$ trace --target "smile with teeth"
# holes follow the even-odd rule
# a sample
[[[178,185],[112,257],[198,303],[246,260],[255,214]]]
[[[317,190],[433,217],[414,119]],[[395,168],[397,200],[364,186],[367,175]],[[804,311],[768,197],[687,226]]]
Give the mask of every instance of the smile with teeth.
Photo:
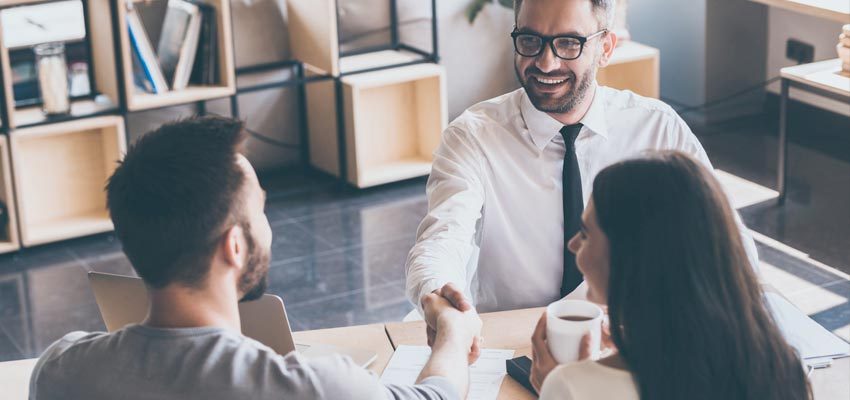
[[[536,80],[541,83],[548,85],[555,85],[560,84],[566,81],[567,80],[566,78],[562,79],[550,79],[538,77],[535,77]]]

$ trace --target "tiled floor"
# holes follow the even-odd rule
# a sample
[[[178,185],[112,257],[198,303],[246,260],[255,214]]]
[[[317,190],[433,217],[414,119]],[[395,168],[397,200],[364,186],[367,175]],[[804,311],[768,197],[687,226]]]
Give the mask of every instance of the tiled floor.
[[[792,247],[807,252],[811,258],[850,273],[850,118],[844,118],[792,102],[789,136],[792,140],[789,147],[787,203],[781,208],[770,202],[752,206],[742,210],[742,216],[750,228]],[[778,119],[773,111],[760,115],[752,116],[709,127],[694,127],[715,166],[719,168],[769,188],[776,187]]]
[[[403,265],[414,238],[416,228],[426,209],[423,178],[368,190],[358,191],[343,189],[321,175],[303,172],[263,176],[262,180],[270,195],[266,210],[274,230],[273,261],[270,272],[270,292],[283,296],[294,330],[298,330],[399,320],[412,309],[403,295]],[[760,246],[765,277],[815,319],[844,338],[850,341],[850,281],[846,274],[823,265],[827,264],[850,272],[850,179],[850,161],[825,151],[793,145],[789,203],[783,208],[763,204],[745,208],[741,213],[751,229],[790,245],[803,253],[766,239]],[[46,346],[70,330],[100,330],[104,328],[84,273],[92,271],[132,274],[132,270],[113,235],[107,234],[24,250],[14,255],[0,256],[0,361],[37,356]],[[697,130],[716,166],[772,188],[774,140],[771,136],[770,116],[741,120],[717,128]]]

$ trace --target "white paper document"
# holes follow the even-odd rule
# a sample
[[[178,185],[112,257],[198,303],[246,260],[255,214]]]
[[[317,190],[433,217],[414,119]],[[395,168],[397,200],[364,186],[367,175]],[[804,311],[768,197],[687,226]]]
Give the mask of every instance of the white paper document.
[[[467,400],[496,400],[501,384],[506,373],[506,360],[513,358],[514,350],[488,349],[482,349],[480,357],[470,368],[470,386]],[[389,363],[381,376],[381,382],[385,384],[410,385],[414,384],[419,374],[426,363],[431,353],[431,349],[426,346],[415,346],[401,345],[395,351]]]
[[[786,340],[799,352],[801,357],[808,362],[820,361],[824,358],[838,358],[850,355],[850,345],[846,342],[830,332],[813,320],[783,297],[777,293],[767,292],[765,296],[768,306],[782,333]]]

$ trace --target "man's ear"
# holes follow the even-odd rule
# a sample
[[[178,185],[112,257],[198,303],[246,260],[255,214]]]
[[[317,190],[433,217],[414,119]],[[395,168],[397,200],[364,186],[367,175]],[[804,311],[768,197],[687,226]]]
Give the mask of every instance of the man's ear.
[[[613,31],[609,31],[603,34],[601,39],[603,52],[599,60],[598,67],[601,68],[607,66],[612,56],[617,44],[618,40],[617,35]]]
[[[238,225],[234,225],[225,232],[220,247],[223,259],[227,265],[242,269],[246,255],[246,243],[242,227]]]

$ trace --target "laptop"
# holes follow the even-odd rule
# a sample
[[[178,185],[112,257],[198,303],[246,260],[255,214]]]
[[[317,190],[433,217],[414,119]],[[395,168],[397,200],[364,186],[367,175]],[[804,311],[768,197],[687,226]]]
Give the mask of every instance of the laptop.
[[[247,336],[269,347],[279,354],[285,355],[295,350],[306,357],[311,358],[335,354],[347,355],[357,364],[365,368],[376,359],[377,353],[365,349],[346,348],[323,344],[298,344],[294,342],[286,311],[282,299],[276,295],[265,294],[259,299],[252,301],[239,303],[242,333]],[[129,324],[140,323],[148,316],[148,295],[144,282],[139,278],[105,273],[89,272],[88,278],[104,322],[108,331],[113,332]]]

